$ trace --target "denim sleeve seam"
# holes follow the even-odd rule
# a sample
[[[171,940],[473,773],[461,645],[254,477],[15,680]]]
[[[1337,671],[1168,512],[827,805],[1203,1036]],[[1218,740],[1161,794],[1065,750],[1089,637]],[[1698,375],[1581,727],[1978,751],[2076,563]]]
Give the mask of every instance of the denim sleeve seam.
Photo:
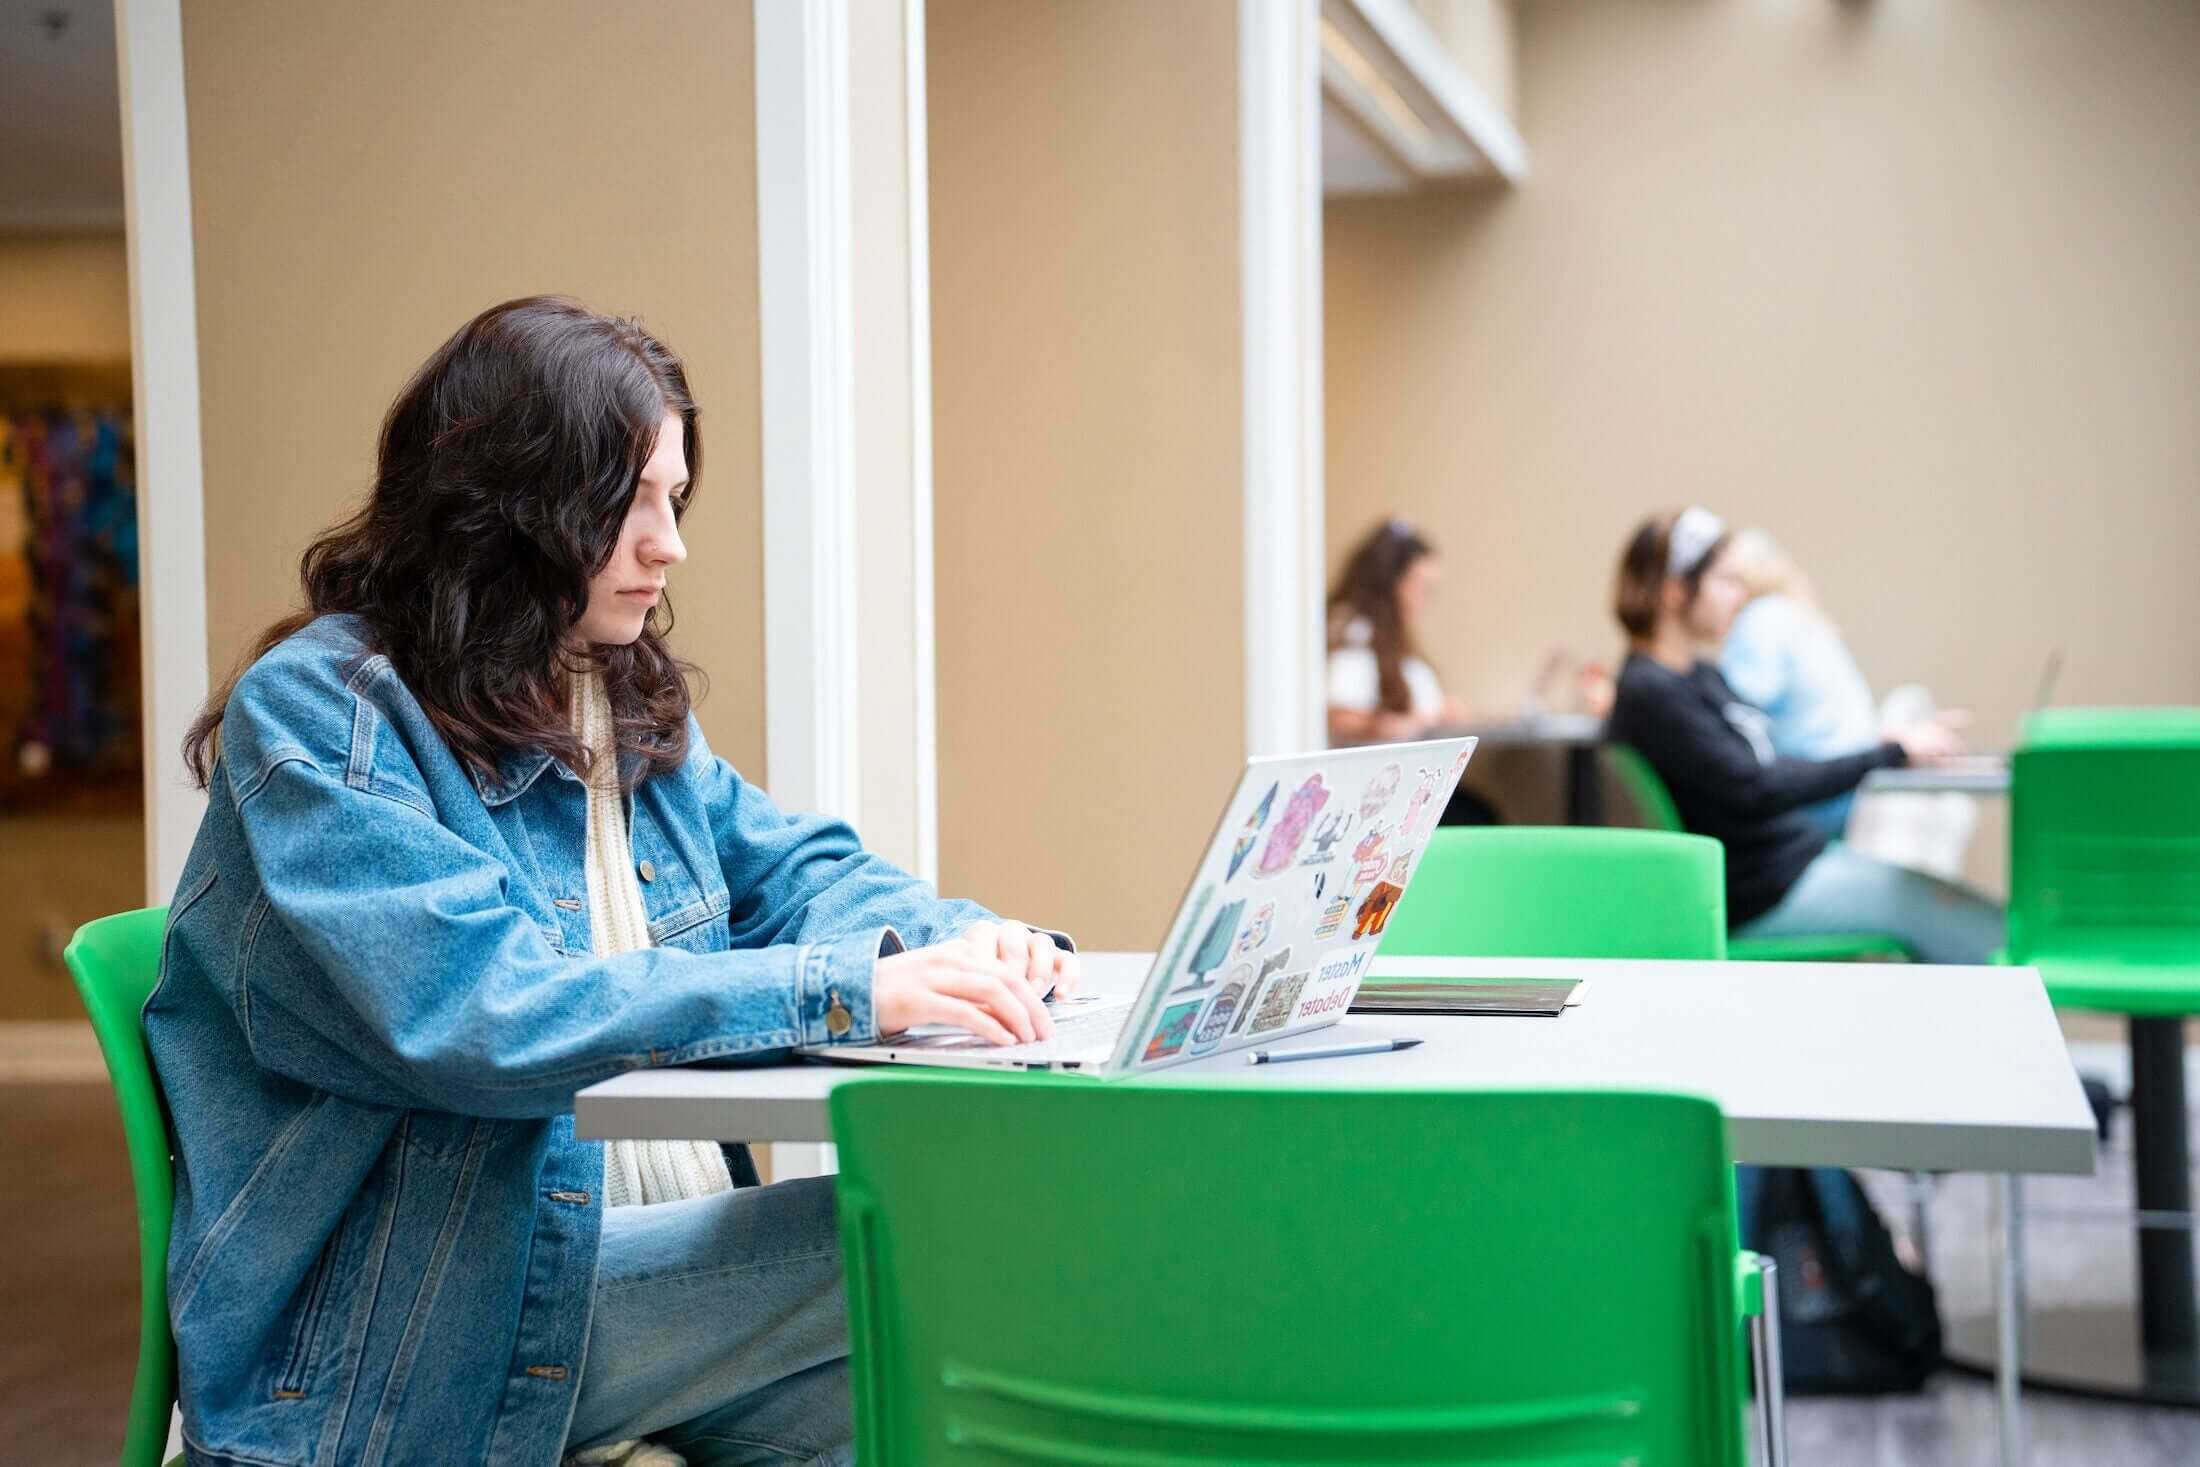
[[[241,785],[232,785],[236,805],[240,810],[261,791],[276,769],[286,762],[298,762],[318,771],[319,765],[302,746],[294,743],[283,743],[267,751],[247,781]]]

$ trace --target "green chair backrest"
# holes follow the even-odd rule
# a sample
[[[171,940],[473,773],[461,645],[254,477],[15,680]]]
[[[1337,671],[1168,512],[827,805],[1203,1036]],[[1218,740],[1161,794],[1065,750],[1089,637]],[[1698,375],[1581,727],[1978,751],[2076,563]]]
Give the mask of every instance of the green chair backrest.
[[[1407,894],[1388,923],[1381,949],[1386,956],[1516,956],[1717,959],[1727,955],[1722,846],[1709,837],[1644,830],[1583,827],[1446,827],[1433,833]]]
[[[63,954],[102,1050],[122,1120],[138,1215],[140,1260],[140,1342],[122,1458],[123,1467],[157,1467],[166,1445],[175,1393],[175,1359],[166,1301],[166,1268],[172,1209],[173,1172],[166,1116],[140,1023],[143,1009],[157,981],[168,910],[162,906],[97,919],[79,928]]]
[[[1744,1461],[1734,1207],[1722,1115],[1710,1100],[1666,1094],[1339,1090],[912,1074],[850,1080],[831,1095],[850,1314],[857,1459],[870,1467],[939,1463],[1221,1464],[1439,1462],[1551,1467],[1630,1461],[1737,1467]]]
[[[2008,954],[2019,963],[2072,959],[2135,965],[2200,966],[2200,708],[2045,709],[2028,719],[2013,763]]]
[[[1613,743],[1603,746],[1607,767],[1636,810],[1645,828],[1677,833],[1684,830],[1682,819],[1666,785],[1646,758],[1631,746]]]

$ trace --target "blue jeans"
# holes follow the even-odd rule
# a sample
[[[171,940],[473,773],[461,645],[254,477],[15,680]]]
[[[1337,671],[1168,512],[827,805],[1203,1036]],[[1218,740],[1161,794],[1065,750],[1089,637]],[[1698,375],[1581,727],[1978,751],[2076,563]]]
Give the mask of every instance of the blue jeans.
[[[1772,910],[1735,929],[1735,936],[1758,937],[1883,932],[1899,938],[1918,960],[1929,963],[1984,964],[2006,939],[2003,909],[1963,887],[1835,845],[1822,850]]]
[[[1851,790],[1823,802],[1803,808],[1802,813],[1830,840],[1839,840],[1843,838],[1856,798],[1856,790]]]
[[[692,1467],[730,1467],[735,1464],[850,1464],[854,1461],[844,1300],[832,1178],[801,1179],[670,1203],[605,1210],[592,1320],[567,1450],[637,1437],[648,1437],[680,1453]]]

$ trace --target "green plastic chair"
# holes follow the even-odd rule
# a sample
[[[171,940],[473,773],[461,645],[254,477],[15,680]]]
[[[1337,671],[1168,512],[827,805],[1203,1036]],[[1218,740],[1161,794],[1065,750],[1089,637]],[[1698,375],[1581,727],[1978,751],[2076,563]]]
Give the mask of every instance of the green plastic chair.
[[[1741,961],[1845,961],[1906,959],[1911,955],[1900,939],[1888,933],[1862,932],[1730,938],[1726,946],[1726,957]],[[1676,832],[1684,830],[1679,811],[1661,777],[1640,752],[1625,744],[1605,745],[1609,768],[1648,829]]]
[[[1133,1081],[1115,1085],[911,1072],[848,1081],[831,1094],[850,1316],[857,1459],[871,1467],[958,1462],[1039,1462],[1177,1467],[1218,1464],[1437,1462],[1552,1467],[1631,1461],[1743,1467],[1742,1323],[1754,1300],[1734,1248],[1735,1214],[1723,1116],[1710,1100],[1667,1094],[1336,1090]],[[1430,1152],[1435,1135],[1475,1137],[1474,1145]]]
[[[2125,1014],[2131,1060],[2134,1205],[2142,1215],[2192,1215],[2185,1067],[2185,1017],[2200,1011],[2200,708],[2073,708],[2041,710],[2026,720],[2012,763],[2008,960],[2037,967],[2054,1005]],[[2183,1229],[2142,1225],[2137,1229],[2139,1342],[2143,1357],[2191,1358],[2195,1336],[2191,1308],[2196,1276],[2191,1238]]]
[[[1727,953],[1722,847],[1705,836],[1622,828],[1449,826],[1437,828],[1422,856],[1410,890],[1389,921],[1380,949],[1387,956],[1501,956],[1720,959]]]
[[[2008,958],[2038,968],[2055,1004],[2147,1017],[2179,1018],[2200,1011],[2200,708],[2045,709],[2029,717],[2013,759]]]
[[[166,1116],[141,1027],[141,1014],[158,978],[168,908],[159,906],[97,919],[78,929],[63,955],[94,1029],[121,1114],[138,1215],[140,1262],[140,1342],[121,1461],[122,1467],[159,1467],[168,1437],[176,1387],[175,1355],[166,1302],[166,1269],[173,1199],[172,1161]]]

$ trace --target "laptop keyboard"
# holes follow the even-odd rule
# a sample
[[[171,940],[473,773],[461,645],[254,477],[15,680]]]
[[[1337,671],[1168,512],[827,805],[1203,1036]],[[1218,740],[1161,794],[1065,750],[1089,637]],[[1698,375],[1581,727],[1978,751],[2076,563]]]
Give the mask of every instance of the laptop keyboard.
[[[998,1047],[958,1029],[932,1028],[890,1040],[881,1040],[882,1046],[898,1050],[985,1050],[991,1055],[1010,1060],[1039,1060],[1069,1057],[1084,1058],[1089,1050],[1110,1051],[1129,1015],[1129,1004],[1112,1003],[1097,1007],[1081,1009],[1057,1015],[1053,1039]]]

